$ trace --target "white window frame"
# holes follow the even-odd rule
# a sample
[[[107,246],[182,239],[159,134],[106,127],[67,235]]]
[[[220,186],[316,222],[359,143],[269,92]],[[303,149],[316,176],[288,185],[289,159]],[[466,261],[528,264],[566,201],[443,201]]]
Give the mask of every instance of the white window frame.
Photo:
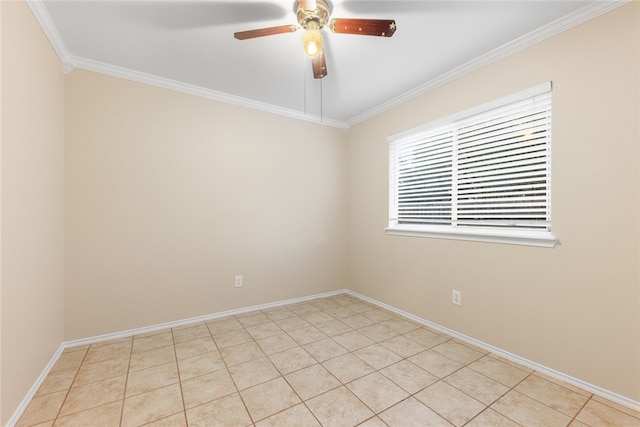
[[[551,231],[551,120],[550,115],[552,82],[546,82],[534,87],[447,117],[389,136],[390,149],[389,170],[389,225],[385,230],[387,234],[409,236],[450,239],[549,247],[554,247],[558,241]],[[456,218],[456,191],[458,168],[457,150],[456,146],[457,136],[453,137],[451,152],[451,219],[448,224],[404,223],[398,220],[398,176],[398,152],[404,147],[419,143],[420,140],[446,130],[453,132],[477,118],[528,100],[535,102],[541,99],[549,101],[548,129],[546,131],[546,192],[544,196],[546,205],[546,221],[537,223],[531,226],[519,224],[511,226],[489,226],[457,225]]]

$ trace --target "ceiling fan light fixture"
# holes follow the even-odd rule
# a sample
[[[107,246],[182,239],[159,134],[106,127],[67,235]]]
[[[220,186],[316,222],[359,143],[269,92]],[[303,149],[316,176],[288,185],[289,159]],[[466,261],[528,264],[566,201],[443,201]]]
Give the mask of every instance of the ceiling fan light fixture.
[[[306,54],[310,57],[314,57],[320,53],[323,49],[323,39],[321,34],[318,29],[310,29],[305,31],[302,38],[303,42],[303,48]]]
[[[296,11],[296,16],[299,26],[291,25],[285,25],[238,32],[233,34],[236,39],[243,40],[272,35],[294,32],[299,29],[305,30],[302,36],[303,49],[306,55],[310,56],[315,79],[321,79],[328,75],[321,31],[326,27],[334,33],[387,37],[391,37],[396,30],[395,20],[389,19],[329,18],[331,11],[331,5],[330,0],[294,0],[294,7]]]

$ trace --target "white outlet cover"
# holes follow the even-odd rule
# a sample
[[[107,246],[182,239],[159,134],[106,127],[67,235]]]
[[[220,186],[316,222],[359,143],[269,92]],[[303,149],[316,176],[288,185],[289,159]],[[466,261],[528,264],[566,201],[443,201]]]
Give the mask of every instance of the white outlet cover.
[[[461,305],[462,301],[460,300],[462,299],[461,292],[456,290],[452,290],[452,303],[456,305]]]

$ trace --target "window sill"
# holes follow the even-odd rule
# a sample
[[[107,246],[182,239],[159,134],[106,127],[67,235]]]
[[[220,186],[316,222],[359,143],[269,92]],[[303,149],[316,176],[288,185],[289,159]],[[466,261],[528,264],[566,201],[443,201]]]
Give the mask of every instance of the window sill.
[[[545,231],[519,231],[493,230],[466,228],[462,230],[448,227],[421,227],[393,226],[385,229],[387,234],[392,235],[458,240],[484,242],[530,246],[554,248],[558,242],[557,238],[549,232]]]

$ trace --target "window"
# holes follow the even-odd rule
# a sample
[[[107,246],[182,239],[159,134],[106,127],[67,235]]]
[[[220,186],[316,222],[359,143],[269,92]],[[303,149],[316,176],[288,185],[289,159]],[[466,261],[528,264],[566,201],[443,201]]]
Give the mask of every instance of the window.
[[[510,243],[552,247],[556,244],[551,228],[551,81],[530,89],[458,114],[389,137],[390,145],[390,215],[387,233],[417,236]]]

